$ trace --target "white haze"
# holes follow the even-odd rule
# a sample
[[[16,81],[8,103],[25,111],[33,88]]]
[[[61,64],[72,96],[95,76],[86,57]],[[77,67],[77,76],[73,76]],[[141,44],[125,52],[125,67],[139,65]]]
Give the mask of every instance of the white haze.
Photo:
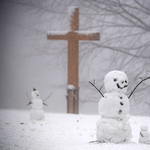
[[[66,113],[67,109],[66,93],[67,81],[67,41],[47,41],[47,32],[51,30],[54,31],[68,31],[68,6],[70,2],[68,1],[63,5],[54,5],[54,7],[48,6],[52,8],[51,13],[45,11],[44,15],[26,4],[20,5],[14,1],[1,1],[0,10],[0,48],[1,52],[0,59],[0,68],[1,72],[0,79],[1,82],[0,87],[0,93],[1,97],[0,102],[0,108],[27,109],[32,109],[27,105],[28,101],[26,94],[26,91],[31,99],[30,93],[32,92],[33,87],[40,91],[41,99],[45,99],[53,91],[52,95],[46,102],[48,106],[44,108],[46,111],[55,112]],[[113,69],[120,69],[120,65],[111,67],[109,61],[113,53],[107,49],[98,53],[99,49],[94,50],[92,46],[87,57],[85,51],[90,48],[88,40],[88,44],[82,45],[82,41],[80,44],[80,67],[79,71],[80,81],[80,98],[79,113],[98,114],[98,102],[101,97],[98,92],[91,87],[88,83],[89,80],[98,79],[97,84],[98,86],[102,86],[104,77],[107,72]],[[141,112],[147,109],[149,105],[140,105],[138,109],[134,107],[135,103],[132,100],[132,108],[131,112],[138,115],[141,108]],[[84,30],[84,20],[86,23],[86,18],[84,17],[85,9],[80,8],[81,15],[80,18],[80,28]],[[129,81],[129,85],[132,80],[134,75],[134,70],[130,69],[128,73],[126,67],[121,69],[126,72],[126,74],[130,76]],[[101,34],[101,39],[98,43],[104,40],[110,34],[104,34],[105,29],[97,29]],[[85,25],[88,31],[95,30],[95,29],[88,28],[88,23],[92,24],[96,23],[92,20]],[[139,62],[139,64],[135,63],[136,68],[142,67],[143,63]],[[73,1],[72,5],[79,5],[78,1]],[[116,64],[113,60],[115,56],[112,59],[112,64]],[[66,11],[61,12],[61,8]],[[50,0],[48,4],[53,3]],[[42,4],[45,5],[44,1]]]

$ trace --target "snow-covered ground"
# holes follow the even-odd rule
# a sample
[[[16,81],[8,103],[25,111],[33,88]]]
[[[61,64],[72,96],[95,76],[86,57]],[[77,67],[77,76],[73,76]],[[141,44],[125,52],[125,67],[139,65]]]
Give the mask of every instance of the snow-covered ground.
[[[106,150],[146,150],[150,150],[150,145],[142,144],[138,143],[139,133],[141,125],[146,124],[148,125],[150,131],[150,117],[131,116],[130,121],[130,125],[131,123],[133,138],[131,143],[118,144],[108,143],[99,144],[101,143],[89,143],[89,141],[96,140],[96,123],[100,117],[99,115],[79,115],[65,114],[47,113],[46,111],[46,116],[44,121],[31,122],[29,118],[29,111],[25,111],[11,110],[0,109],[0,150],[101,150],[99,149]]]

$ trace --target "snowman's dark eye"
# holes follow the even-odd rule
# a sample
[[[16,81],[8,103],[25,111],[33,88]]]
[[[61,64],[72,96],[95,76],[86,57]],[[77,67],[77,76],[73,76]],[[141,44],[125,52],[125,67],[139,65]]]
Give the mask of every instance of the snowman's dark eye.
[[[125,82],[126,83],[127,83],[126,79]]]
[[[118,81],[116,80],[118,79],[114,78],[114,82]]]

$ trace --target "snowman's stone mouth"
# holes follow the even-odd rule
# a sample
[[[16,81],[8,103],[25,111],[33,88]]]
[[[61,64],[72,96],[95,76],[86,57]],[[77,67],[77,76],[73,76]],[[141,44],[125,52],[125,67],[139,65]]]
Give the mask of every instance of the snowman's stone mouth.
[[[117,82],[117,87],[120,89],[126,88],[128,85],[126,85],[123,87],[121,87]]]

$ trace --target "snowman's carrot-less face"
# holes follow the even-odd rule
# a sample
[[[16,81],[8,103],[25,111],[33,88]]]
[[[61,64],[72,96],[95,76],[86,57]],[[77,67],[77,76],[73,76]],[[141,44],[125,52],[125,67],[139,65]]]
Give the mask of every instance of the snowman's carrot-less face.
[[[106,75],[104,81],[105,88],[107,92],[119,92],[126,93],[128,85],[128,80],[127,76],[124,72],[115,70],[113,71],[112,71],[107,74]]]
[[[35,91],[37,90],[33,91],[32,91],[31,95],[33,99],[39,99],[40,97],[39,91]]]

